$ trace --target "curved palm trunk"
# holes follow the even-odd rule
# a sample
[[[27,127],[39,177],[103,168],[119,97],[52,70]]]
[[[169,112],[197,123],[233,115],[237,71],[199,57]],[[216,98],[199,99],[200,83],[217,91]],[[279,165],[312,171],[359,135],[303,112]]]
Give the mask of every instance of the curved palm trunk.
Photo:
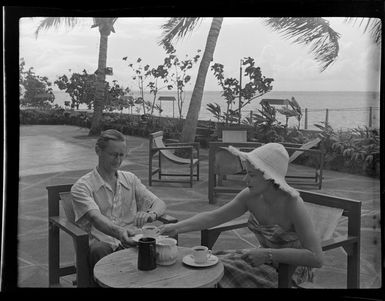
[[[199,68],[197,78],[192,95],[190,102],[188,111],[182,132],[181,142],[192,142],[194,141],[201,105],[205,82],[209,66],[213,58],[217,40],[221,29],[223,18],[213,18],[209,32],[207,40],[206,45]]]
[[[105,77],[106,79],[105,71],[106,67],[107,55],[108,37],[111,31],[110,29],[100,28],[100,43],[99,50],[98,69],[96,83],[96,87],[94,105],[94,109],[92,122],[90,131],[89,136],[99,135],[101,132],[102,123],[101,125],[102,118],[102,114],[104,106],[105,100]]]

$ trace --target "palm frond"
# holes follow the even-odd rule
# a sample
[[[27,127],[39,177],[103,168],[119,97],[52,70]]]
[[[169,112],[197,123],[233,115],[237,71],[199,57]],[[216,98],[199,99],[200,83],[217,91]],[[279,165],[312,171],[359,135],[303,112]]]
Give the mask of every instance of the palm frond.
[[[162,34],[161,35],[161,40],[157,43],[164,47],[166,47],[171,44],[174,39],[178,40],[184,37],[188,32],[192,32],[197,25],[201,23],[202,18],[188,18],[179,17],[175,18],[170,18],[165,24],[161,25]]]
[[[35,36],[37,39],[39,31],[48,29],[52,27],[58,28],[60,25],[64,25],[72,28],[73,27],[78,23],[79,19],[75,17],[47,17],[42,20],[38,26],[35,32]]]
[[[321,64],[321,72],[325,70],[329,65],[335,61],[338,56],[339,49],[339,45],[338,41],[340,37],[340,34],[333,30],[330,26],[328,21],[322,18],[269,18],[264,22],[275,31],[282,33],[284,38],[293,39],[293,43],[300,44],[311,45],[311,51],[315,56],[315,60]]]
[[[358,18],[348,17],[344,19],[346,23],[353,23],[354,26],[357,21],[360,21],[358,26],[361,27],[366,21],[366,24],[363,30],[363,33],[369,32],[374,42],[379,46],[381,45],[381,34],[382,30],[381,19],[375,18]]]

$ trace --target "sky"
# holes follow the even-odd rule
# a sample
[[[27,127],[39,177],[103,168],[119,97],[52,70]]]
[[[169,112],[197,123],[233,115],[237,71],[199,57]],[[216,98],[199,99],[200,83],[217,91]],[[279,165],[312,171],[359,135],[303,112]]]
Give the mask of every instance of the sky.
[[[327,19],[333,29],[342,35],[339,41],[340,51],[337,60],[322,73],[320,64],[315,61],[308,46],[292,44],[290,40],[284,39],[282,35],[268,28],[263,22],[264,18],[225,17],[217,43],[213,62],[223,64],[225,76],[238,78],[240,60],[245,57],[252,57],[261,69],[263,75],[274,79],[273,91],[378,91],[380,86],[380,47],[371,42],[369,33],[363,33],[363,27],[344,22],[345,18],[332,17]],[[28,18],[20,18],[20,58],[25,58],[26,68],[33,67],[36,74],[48,77],[52,83],[63,74],[69,75],[73,72],[81,73],[84,68],[90,74],[97,69],[100,33],[97,28],[91,28],[93,18],[83,18],[75,28],[62,27],[41,31],[36,39],[34,32],[42,18]],[[140,56],[145,64],[155,67],[163,63],[166,52],[158,43],[161,36],[160,25],[165,23],[166,18],[142,18],[124,17],[117,20],[114,27],[115,31],[109,36],[108,45],[107,66],[113,68],[113,76],[107,76],[107,81],[117,80],[120,85],[135,90],[137,85],[131,78],[132,74],[128,64],[136,61]],[[212,18],[204,18],[196,30],[174,44],[179,58],[193,57],[199,48],[203,52]],[[210,70],[206,78],[205,91],[221,90],[213,74]],[[191,70],[192,80],[184,90],[193,90],[199,63]],[[123,61],[122,57],[127,57],[127,61]],[[54,85],[54,91],[59,89]]]

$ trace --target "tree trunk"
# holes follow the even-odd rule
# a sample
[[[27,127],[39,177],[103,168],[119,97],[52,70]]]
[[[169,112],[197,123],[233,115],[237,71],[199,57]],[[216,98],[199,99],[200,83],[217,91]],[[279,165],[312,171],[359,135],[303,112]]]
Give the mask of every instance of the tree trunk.
[[[92,122],[90,131],[88,136],[100,135],[102,127],[101,120],[102,122],[102,116],[105,100],[105,77],[106,79],[105,71],[106,67],[107,55],[108,37],[111,31],[110,29],[106,29],[104,26],[99,29],[100,33],[100,43],[99,52],[98,67],[96,81],[96,88],[94,104],[94,109]]]
[[[215,49],[217,40],[221,29],[223,18],[213,18],[208,36],[204,53],[200,64],[196,81],[190,102],[189,107],[186,118],[183,128],[182,133],[181,142],[194,142],[195,135],[200,111],[204,88],[206,77],[210,64],[213,59]]]

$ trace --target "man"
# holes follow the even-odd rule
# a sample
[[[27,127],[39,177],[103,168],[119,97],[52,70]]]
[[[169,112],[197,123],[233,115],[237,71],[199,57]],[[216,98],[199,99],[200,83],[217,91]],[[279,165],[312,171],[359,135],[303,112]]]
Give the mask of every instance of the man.
[[[116,130],[105,130],[95,144],[95,150],[98,157],[98,163],[97,167],[79,179],[73,186],[71,190],[76,223],[90,234],[90,268],[91,274],[95,264],[103,257],[117,250],[136,245],[131,236],[137,234],[136,230],[147,222],[152,222],[165,212],[166,207],[165,203],[148,190],[134,174],[130,172],[118,170],[126,154],[126,144],[124,135]]]

